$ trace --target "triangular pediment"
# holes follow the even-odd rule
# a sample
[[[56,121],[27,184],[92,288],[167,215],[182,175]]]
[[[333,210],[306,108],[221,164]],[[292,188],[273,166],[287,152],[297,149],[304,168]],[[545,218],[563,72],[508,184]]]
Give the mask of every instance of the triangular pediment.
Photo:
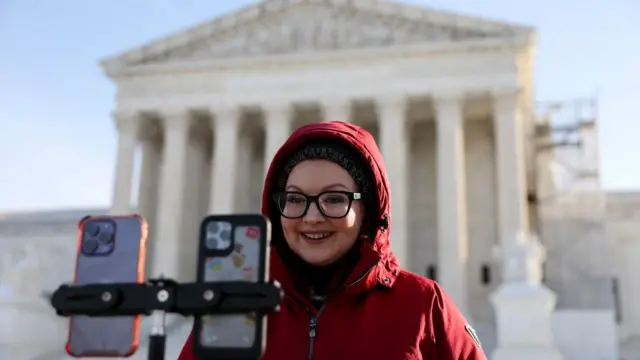
[[[531,28],[438,11],[380,0],[267,0],[193,28],[154,42],[104,61],[103,65],[108,68],[119,68],[138,65],[201,60],[330,51],[422,43],[453,42],[492,38],[508,38],[533,32]]]

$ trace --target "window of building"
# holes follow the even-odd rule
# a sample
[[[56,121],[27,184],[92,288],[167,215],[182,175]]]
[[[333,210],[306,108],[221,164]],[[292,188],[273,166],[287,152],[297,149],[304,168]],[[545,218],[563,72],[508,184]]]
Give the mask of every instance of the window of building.
[[[426,277],[435,281],[437,281],[437,267],[434,265],[428,265],[426,271]]]
[[[613,278],[612,281],[612,288],[614,304],[614,309],[616,322],[619,324],[622,322],[622,317],[623,319],[621,300],[620,296],[619,281],[617,278]]]
[[[489,265],[485,264],[481,266],[481,283],[484,285],[489,285],[491,282],[491,269]]]

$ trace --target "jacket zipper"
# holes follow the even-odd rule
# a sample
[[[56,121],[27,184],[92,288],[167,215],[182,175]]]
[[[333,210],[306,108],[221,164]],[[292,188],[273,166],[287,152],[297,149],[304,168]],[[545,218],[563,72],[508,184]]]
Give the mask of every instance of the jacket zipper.
[[[307,310],[310,322],[309,329],[309,339],[310,337],[309,343],[308,360],[312,360],[313,356],[314,348],[314,344],[316,335],[317,325],[317,321],[328,300],[328,298],[320,308],[315,316],[312,313],[308,307]],[[353,282],[347,285],[346,288],[354,285],[366,277],[371,270],[375,267],[375,263],[374,265],[370,267],[367,271],[363,273],[363,275]]]
[[[308,356],[308,360],[312,360],[313,356],[314,348],[314,343],[316,334],[317,320],[321,313],[324,308],[324,304],[318,311],[318,312],[314,317],[312,314],[308,309],[308,312],[310,320],[309,333],[310,340],[309,345]]]

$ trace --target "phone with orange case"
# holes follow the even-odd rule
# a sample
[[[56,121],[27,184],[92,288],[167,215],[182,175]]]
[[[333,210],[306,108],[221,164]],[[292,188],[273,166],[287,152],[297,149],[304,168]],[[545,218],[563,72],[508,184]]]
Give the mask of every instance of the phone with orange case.
[[[89,216],[80,220],[74,285],[109,283],[142,283],[145,279],[145,263],[147,232],[147,223],[140,215],[126,215],[124,216]],[[80,315],[75,315],[70,317],[70,324],[66,352],[73,357],[129,357],[137,351],[139,339],[140,316],[95,317]]]

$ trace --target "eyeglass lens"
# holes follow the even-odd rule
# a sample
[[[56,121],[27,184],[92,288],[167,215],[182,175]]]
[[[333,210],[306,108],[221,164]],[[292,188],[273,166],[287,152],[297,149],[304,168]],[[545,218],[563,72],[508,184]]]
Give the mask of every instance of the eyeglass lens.
[[[348,195],[340,192],[325,192],[318,195],[317,203],[319,210],[322,214],[328,217],[338,218],[343,217],[347,214],[350,208],[351,201]],[[282,214],[286,217],[295,218],[304,216],[308,208],[307,203],[309,200],[307,196],[297,193],[287,192],[278,197],[278,205]]]

